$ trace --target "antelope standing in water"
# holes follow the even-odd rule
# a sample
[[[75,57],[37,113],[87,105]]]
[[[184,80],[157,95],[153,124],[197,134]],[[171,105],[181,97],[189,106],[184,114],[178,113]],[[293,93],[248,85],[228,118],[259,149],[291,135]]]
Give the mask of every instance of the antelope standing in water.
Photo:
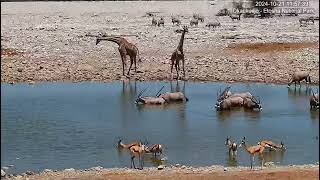
[[[296,86],[297,81],[300,87],[301,86],[300,81],[305,80],[307,84],[311,83],[310,70],[309,72],[303,71],[298,71],[296,72],[292,75],[291,80],[288,84],[288,87],[290,87],[292,83],[295,83],[295,88]]]
[[[252,166],[254,159],[255,155],[259,153],[262,157],[262,161],[261,168],[263,167],[263,162],[264,160],[262,154],[265,148],[265,147],[261,145],[249,146],[247,145],[245,141],[245,137],[244,136],[239,146],[240,147],[242,147],[242,145],[245,149],[250,155],[251,162],[250,167],[252,170]]]
[[[164,87],[164,85],[158,92],[155,97],[149,96],[141,97],[142,93],[146,90],[143,90],[143,91],[139,93],[138,97],[135,102],[137,104],[148,104],[153,105],[151,104],[156,105],[162,105],[166,103],[166,100],[164,98],[160,97],[159,98],[159,94]]]
[[[239,97],[229,97],[221,101],[218,101],[215,106],[217,111],[227,110],[231,110],[232,107],[239,107],[243,106],[243,98]]]
[[[313,94],[311,94],[309,99],[310,103],[310,107],[311,109],[315,108],[319,108],[319,93],[314,93],[311,89],[312,93]]]
[[[160,95],[159,97],[160,97],[166,100],[166,102],[182,101],[188,101],[188,98],[186,97],[185,96],[182,92],[175,92],[169,93],[171,92],[167,92],[165,93]]]
[[[121,138],[118,142],[118,148],[121,148],[128,149],[133,146],[139,146],[143,143],[137,141],[135,142],[129,143],[131,144],[126,144],[122,143],[122,142]]]
[[[188,30],[187,26],[185,26],[184,25],[183,30],[179,43],[177,47],[174,51],[171,56],[171,79],[173,79],[173,65],[175,65],[175,67],[177,74],[177,79],[179,79],[179,67],[180,59],[182,62],[183,72],[184,78],[185,76],[185,59],[183,49],[183,45],[185,33],[189,31]]]
[[[236,155],[237,149],[237,144],[235,142],[231,141],[231,137],[227,137],[226,140],[225,145],[227,145],[228,146],[229,154],[232,152],[233,155]]]
[[[258,102],[254,96],[252,98],[248,98],[246,97],[242,99],[244,99],[243,106],[244,108],[253,110],[254,109],[262,110],[261,103],[260,104],[260,100],[259,98]]]
[[[261,140],[263,141],[259,141],[257,144],[265,147],[266,148],[270,148],[271,151],[271,149],[274,150],[284,150],[286,149],[282,141],[280,144],[281,145],[271,142],[273,141],[267,140]]]
[[[161,156],[163,149],[161,144],[156,144],[154,145],[150,148],[146,148],[146,152],[149,153],[153,153],[154,157],[156,157],[156,156],[159,152],[159,156],[160,154]]]
[[[136,169],[134,162],[134,158],[138,155],[140,166],[141,171],[143,169],[144,161],[144,155],[146,152],[146,145],[141,143],[140,145],[134,145],[129,148],[131,155],[131,169],[133,164],[133,168]]]
[[[96,44],[97,46],[100,41],[110,41],[115,43],[119,45],[118,49],[121,57],[123,69],[123,76],[125,76],[126,57],[128,54],[130,58],[130,65],[127,75],[129,75],[131,67],[132,67],[133,63],[135,64],[135,73],[136,71],[136,59],[138,55],[138,61],[141,62],[140,56],[139,55],[139,51],[137,47],[133,44],[128,42],[125,38],[113,36],[109,36],[111,37],[97,37],[96,42]]]

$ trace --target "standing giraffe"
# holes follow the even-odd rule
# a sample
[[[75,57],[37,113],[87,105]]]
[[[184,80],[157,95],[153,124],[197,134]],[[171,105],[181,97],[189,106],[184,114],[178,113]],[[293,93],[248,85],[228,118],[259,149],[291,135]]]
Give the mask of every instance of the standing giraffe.
[[[127,75],[129,75],[133,62],[135,65],[135,73],[136,71],[136,58],[138,55],[138,61],[141,62],[140,56],[139,55],[139,51],[137,47],[133,44],[128,42],[125,38],[116,36],[112,36],[108,37],[97,37],[96,41],[96,45],[101,41],[110,41],[118,44],[119,45],[118,50],[119,50],[122,62],[123,70],[123,76],[125,76],[126,57],[128,54],[130,58],[130,65]]]
[[[173,66],[174,64],[176,69],[177,75],[177,79],[179,79],[179,64],[180,60],[182,60],[183,70],[184,76],[185,78],[185,68],[184,64],[185,62],[183,48],[184,37],[186,32],[188,32],[188,30],[187,26],[184,26],[183,29],[179,44],[178,45],[176,49],[174,51],[171,56],[171,79],[173,79]]]

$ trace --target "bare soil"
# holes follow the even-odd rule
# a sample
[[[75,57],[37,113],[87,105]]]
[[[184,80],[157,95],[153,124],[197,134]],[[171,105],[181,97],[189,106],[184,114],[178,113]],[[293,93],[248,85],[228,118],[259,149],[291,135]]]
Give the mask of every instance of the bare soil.
[[[287,16],[263,19],[253,18],[243,18],[239,21],[233,21],[228,17],[220,17],[214,16],[219,10],[230,5],[225,1],[219,1],[213,6],[204,1],[178,2],[107,2],[1,2],[1,43],[3,49],[10,49],[21,53],[10,53],[6,50],[1,53],[1,82],[12,83],[20,82],[61,81],[108,81],[124,79],[117,45],[110,42],[105,42],[95,45],[95,39],[92,35],[106,34],[111,35],[122,35],[139,48],[142,63],[138,63],[138,69],[136,73],[132,70],[130,77],[137,80],[170,80],[170,56],[178,44],[181,34],[174,31],[184,25],[188,25],[193,13],[201,13],[205,18],[205,22],[196,27],[190,27],[184,42],[184,48],[186,60],[186,80],[195,81],[257,82],[274,83],[287,83],[294,71],[311,70],[311,79],[313,83],[319,84],[319,21],[304,27],[300,27],[299,18],[311,15],[305,14],[291,17]],[[151,11],[156,12],[156,18],[163,17],[165,21],[165,27],[157,27],[151,26],[151,18],[146,14]],[[205,27],[205,23],[219,21],[222,26],[212,30]],[[181,26],[172,25],[171,20],[172,15],[179,17],[182,22]],[[315,13],[319,13],[318,2],[311,0],[310,7],[315,9]]]
[[[34,175],[30,175],[18,176],[19,179],[26,179],[41,180],[46,179],[65,180],[70,179],[87,180],[85,179],[99,180],[138,179],[136,180],[149,179],[178,179],[176,180],[185,179],[207,179],[232,180],[237,179],[242,180],[254,180],[258,179],[265,180],[263,179],[274,180],[284,180],[288,179],[293,180],[312,180],[319,179],[319,166],[315,165],[306,166],[302,165],[303,166],[285,167],[270,167],[262,169],[258,168],[253,170],[244,167],[240,168],[226,168],[213,166],[211,167],[191,168],[193,167],[179,168],[173,167],[169,168],[165,168],[162,170],[158,170],[155,168],[146,168],[143,170],[135,170],[123,168],[105,169],[94,168],[90,170],[81,170],[67,169],[63,171],[51,172],[44,172]],[[16,177],[8,178],[5,179],[16,179]]]

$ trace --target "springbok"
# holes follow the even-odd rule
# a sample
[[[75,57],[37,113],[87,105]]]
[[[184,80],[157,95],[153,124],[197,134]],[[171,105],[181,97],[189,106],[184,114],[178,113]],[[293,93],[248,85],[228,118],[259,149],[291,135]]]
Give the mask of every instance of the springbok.
[[[264,159],[262,155],[263,151],[264,151],[265,147],[261,145],[249,146],[248,147],[245,141],[245,137],[244,136],[239,146],[240,147],[242,147],[243,146],[248,153],[249,153],[251,158],[250,157],[251,161],[250,166],[252,170],[252,166],[254,159],[255,156],[258,152],[262,157],[262,161],[261,168],[263,167],[263,163]]]
[[[233,107],[241,107],[243,104],[243,98],[239,97],[229,97],[221,101],[218,101],[215,106],[217,111],[228,110],[230,110],[232,106]]]
[[[144,155],[146,152],[146,145],[142,143],[138,145],[134,145],[129,148],[131,155],[131,169],[133,164],[134,169],[136,169],[134,162],[134,158],[138,155],[140,166],[141,171],[143,169],[144,161]]]
[[[248,97],[243,98],[244,102],[243,103],[243,107],[247,109],[252,109],[250,110],[257,109],[262,110],[261,103],[260,104],[260,100],[259,98],[258,102],[254,96],[251,98],[246,98]]]
[[[225,145],[227,145],[228,146],[229,154],[232,152],[232,154],[236,154],[237,150],[237,144],[235,142],[231,141],[231,137],[227,137],[226,140]]]
[[[160,156],[161,155],[163,150],[162,145],[160,144],[156,144],[154,145],[150,148],[146,148],[146,152],[149,153],[153,153],[154,155],[155,158],[158,152]]]
[[[141,146],[142,143],[140,142],[139,141],[128,144],[126,144],[122,143],[122,142],[121,138],[118,142],[118,148],[121,148],[128,149],[133,146]]]
[[[300,81],[305,80],[307,84],[310,83],[311,83],[310,70],[309,72],[305,71],[297,71],[296,73],[295,71],[291,78],[291,80],[288,84],[288,86],[289,88],[294,81],[296,87],[296,85],[297,81],[298,83],[301,87]]]
[[[259,141],[257,144],[265,147],[266,148],[270,148],[271,151],[271,149],[274,150],[286,150],[285,146],[284,145],[282,141],[280,144],[281,145],[271,142],[273,141],[267,140],[261,140],[263,141]]]
[[[319,93],[314,93],[312,89],[311,88],[312,94],[311,96],[310,94],[310,100],[309,98],[310,102],[310,107],[311,109],[315,108],[319,108]]]

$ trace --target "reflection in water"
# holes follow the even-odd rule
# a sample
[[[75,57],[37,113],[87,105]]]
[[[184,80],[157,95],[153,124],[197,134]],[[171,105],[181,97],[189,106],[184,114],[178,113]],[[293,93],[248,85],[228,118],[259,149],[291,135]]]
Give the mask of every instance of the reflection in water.
[[[158,166],[166,163],[166,161],[161,160],[161,156],[157,155],[155,158],[154,155],[151,153],[147,153],[149,154],[144,154],[144,162],[147,163],[145,162],[152,164],[154,166]],[[129,150],[128,149],[118,148],[117,149],[118,158],[121,159],[124,157],[125,158],[127,157],[129,161],[127,162],[130,162],[131,154]],[[136,160],[138,159],[137,157]],[[129,167],[129,164],[128,165]]]
[[[319,109],[310,109],[310,118],[313,120],[319,120]]]
[[[256,120],[260,119],[261,115],[261,112],[258,110],[253,110],[245,109],[242,107],[234,107],[230,110],[222,111],[217,111],[217,116],[220,121],[225,121],[227,119],[232,119],[232,117],[241,116],[239,115],[244,115],[245,117],[249,117],[246,119],[250,120],[251,119]]]
[[[234,154],[228,152],[226,153],[228,158],[227,161],[227,165],[233,167],[239,166],[238,165],[237,156],[238,155]]]
[[[293,99],[295,100],[299,98],[300,97],[310,96],[311,94],[311,92],[312,88],[311,88],[307,86],[306,87],[305,89],[300,88],[302,87],[298,88],[292,88],[294,89],[288,88],[288,96]]]

